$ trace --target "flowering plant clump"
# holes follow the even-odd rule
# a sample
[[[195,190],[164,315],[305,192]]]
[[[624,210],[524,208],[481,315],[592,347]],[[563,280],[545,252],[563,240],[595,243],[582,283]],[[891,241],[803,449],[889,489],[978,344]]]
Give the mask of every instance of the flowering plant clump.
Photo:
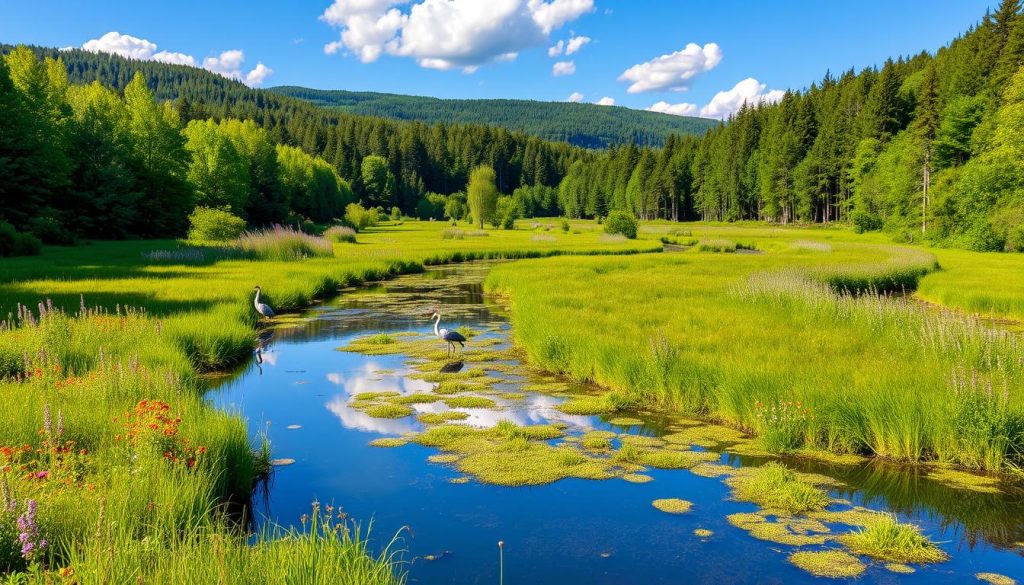
[[[155,400],[143,400],[121,417],[116,417],[113,421],[123,423],[125,432],[114,437],[119,441],[123,441],[129,448],[134,456],[146,454],[159,454],[166,460],[174,464],[181,464],[190,469],[194,467],[201,456],[206,453],[206,447],[191,445],[189,441],[179,436],[180,417],[175,416],[166,402]]]
[[[63,413],[59,413],[55,425],[48,404],[44,409],[44,422],[38,433],[42,439],[38,448],[28,444],[17,446],[0,445],[0,473],[33,483],[33,489],[42,489],[52,486],[72,485],[80,481],[85,475],[85,468],[88,451],[77,447],[75,441],[65,438]]]
[[[776,402],[766,403],[756,400],[754,405],[756,421],[756,429],[765,448],[772,452],[783,453],[791,451],[803,445],[809,430],[809,422],[816,418],[808,407],[799,400],[795,401],[781,399]]]
[[[30,563],[40,559],[48,546],[47,540],[41,536],[40,529],[36,519],[37,503],[35,499],[29,499],[25,512],[17,517],[18,540],[21,546],[21,556]]]

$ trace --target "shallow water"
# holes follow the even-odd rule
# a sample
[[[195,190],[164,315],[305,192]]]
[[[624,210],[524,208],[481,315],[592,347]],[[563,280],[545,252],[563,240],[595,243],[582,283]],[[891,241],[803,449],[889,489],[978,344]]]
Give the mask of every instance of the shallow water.
[[[314,500],[335,504],[365,524],[372,518],[372,538],[379,547],[401,530],[410,583],[498,583],[498,540],[504,541],[504,579],[506,583],[602,584],[607,583],[797,583],[819,581],[785,560],[797,548],[758,540],[725,521],[728,513],[756,511],[755,505],[732,501],[722,479],[701,477],[685,470],[650,470],[651,483],[635,484],[618,479],[600,481],[568,479],[537,487],[505,487],[448,481],[461,475],[456,469],[426,461],[436,450],[412,444],[396,448],[370,447],[368,441],[424,430],[415,418],[375,419],[349,405],[350,397],[363,391],[396,390],[405,393],[429,391],[435,384],[412,378],[406,357],[401,355],[369,356],[337,350],[357,338],[381,332],[431,331],[427,313],[441,307],[445,325],[485,331],[468,344],[492,338],[508,343],[509,328],[503,310],[484,297],[481,283],[489,265],[484,263],[440,268],[343,295],[308,312],[294,323],[265,334],[262,351],[245,369],[217,383],[209,398],[219,407],[243,414],[253,435],[267,431],[276,457],[295,459],[295,464],[276,468],[265,496],[256,502],[256,521],[296,525]],[[792,460],[788,465],[840,479],[846,487],[832,491],[833,496],[875,509],[890,510],[917,524],[952,557],[948,562],[921,567],[912,575],[896,575],[874,562],[859,580],[868,583],[976,583],[975,572],[996,572],[1022,580],[1024,570],[1024,497],[1018,492],[983,494],[950,488],[925,478],[920,471],[877,465],[835,466]],[[530,392],[524,400],[500,400],[498,409],[462,409],[470,415],[465,424],[487,427],[504,418],[522,425],[562,421],[571,435],[593,428],[658,436],[673,421],[641,413],[645,426],[612,427],[603,416],[568,416],[552,408],[566,398]],[[694,502],[693,512],[682,515],[668,515],[650,506],[656,498],[681,498]],[[530,375],[521,367],[508,374],[491,390],[521,392]],[[722,453],[721,462],[736,466],[761,464],[763,459]],[[435,403],[414,405],[418,413],[447,409]],[[715,531],[705,540],[692,534],[697,527]]]

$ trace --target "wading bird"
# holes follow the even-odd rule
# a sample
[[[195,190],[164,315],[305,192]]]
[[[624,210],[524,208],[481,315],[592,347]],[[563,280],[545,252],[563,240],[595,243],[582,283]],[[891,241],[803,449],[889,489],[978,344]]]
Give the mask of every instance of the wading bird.
[[[254,289],[255,293],[254,306],[257,313],[264,317],[269,319],[274,317],[274,312],[269,305],[260,302],[261,292],[261,287],[257,285]]]
[[[446,342],[448,347],[448,356],[455,348],[455,343],[457,343],[464,348],[465,337],[456,331],[451,331],[445,328],[439,328],[440,312],[436,310],[431,317],[435,319],[434,327],[433,330],[435,335]]]

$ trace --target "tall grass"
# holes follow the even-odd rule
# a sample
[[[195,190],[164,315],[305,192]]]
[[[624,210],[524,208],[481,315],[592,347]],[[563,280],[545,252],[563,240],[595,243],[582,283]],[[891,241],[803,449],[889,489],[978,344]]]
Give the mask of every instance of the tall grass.
[[[530,242],[527,235],[504,231],[468,244],[439,242],[439,226],[413,224],[364,232],[362,246],[333,246],[327,241],[282,229],[249,236],[243,257],[210,248],[184,254],[175,242],[98,243],[88,248],[50,248],[31,262],[4,259],[0,277],[0,406],[0,481],[22,508],[29,499],[37,502],[41,534],[51,543],[45,555],[27,568],[39,580],[55,580],[57,571],[75,571],[79,582],[111,581],[260,583],[268,582],[395,583],[403,578],[392,549],[370,555],[365,537],[347,523],[333,538],[323,530],[304,532],[275,529],[249,548],[241,520],[255,481],[268,471],[268,445],[256,445],[238,416],[213,410],[201,397],[200,372],[221,369],[249,355],[255,343],[252,286],[261,284],[267,301],[279,312],[299,309],[346,286],[422,269],[424,264],[488,257],[519,257],[571,253],[628,253],[646,248],[601,244],[594,235],[556,244]],[[153,404],[164,405],[176,420],[169,438],[151,436],[143,443],[126,440],[129,414]],[[0,516],[0,538],[10,537],[5,514]]]
[[[935,460],[990,470],[1008,470],[1024,463],[1024,397],[1017,391],[1024,383],[1024,349],[1016,336],[975,318],[927,308],[905,297],[876,292],[901,287],[912,289],[921,275],[934,268],[933,256],[911,249],[835,243],[829,253],[807,254],[789,246],[757,241],[764,255],[668,255],[661,257],[558,259],[499,266],[492,271],[486,288],[510,295],[515,340],[536,364],[580,379],[596,381],[630,400],[706,415],[766,435],[765,446],[781,451],[804,447],[870,454],[905,461]],[[764,406],[800,404],[800,415],[766,423]],[[558,288],[543,285],[557,279]]]
[[[311,235],[290,227],[275,226],[268,229],[244,232],[233,244],[246,256],[262,260],[286,261],[320,257],[333,257],[334,251],[330,240],[325,238]]]

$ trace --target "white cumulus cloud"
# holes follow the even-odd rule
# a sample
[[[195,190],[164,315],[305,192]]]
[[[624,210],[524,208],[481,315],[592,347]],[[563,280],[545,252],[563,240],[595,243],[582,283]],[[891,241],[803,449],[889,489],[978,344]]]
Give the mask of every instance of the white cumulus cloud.
[[[595,103],[598,105],[605,106],[614,106],[616,102],[614,98],[608,97],[603,97]]]
[[[578,92],[574,92],[565,99],[569,102],[576,103],[582,102],[584,98],[584,94]]]
[[[576,71],[576,67],[574,61],[562,61],[554,63],[552,70],[552,74],[555,76],[564,76],[573,75]]]
[[[109,53],[139,60],[149,60],[178,65],[197,66],[197,61],[193,56],[183,53],[164,50],[157,52],[158,45],[148,40],[113,31],[105,34],[99,38],[87,41],[82,45],[82,49],[93,52]],[[243,72],[244,54],[242,50],[230,50],[222,53],[217,57],[209,57],[203,60],[202,67],[210,71],[242,82],[254,87],[259,85],[274,71],[262,63],[257,63],[256,67],[248,72]]]
[[[560,39],[557,43],[548,49],[548,56],[552,58],[562,54],[564,50],[565,46],[565,41]]]
[[[680,103],[674,104],[664,101],[659,101],[646,109],[649,111],[674,115],[683,116],[695,116],[699,113],[700,109],[696,104],[688,103]]]
[[[92,52],[98,52],[115,54],[124,57],[140,60],[151,60],[158,46],[147,40],[138,38],[127,34],[123,35],[116,31],[112,31],[105,34],[98,39],[89,40],[82,45],[82,49]]]
[[[590,42],[591,38],[584,36],[574,36],[566,43],[565,54],[567,55],[571,55],[579,51],[582,47]]]
[[[786,93],[782,90],[775,89],[766,91],[767,85],[751,77],[738,82],[732,89],[718,92],[700,112],[701,116],[711,118],[723,119],[736,112],[746,103],[753,105],[758,105],[764,103],[774,103],[780,101]]]
[[[195,58],[190,55],[178,52],[160,51],[152,56],[152,60],[170,64],[193,66],[197,65],[196,64]]]
[[[627,91],[632,94],[650,91],[684,91],[688,89],[694,77],[713,69],[719,64],[722,58],[722,51],[716,43],[708,43],[702,46],[690,42],[683,50],[663,55],[649,61],[632,66],[619,77],[619,81],[632,82]]]
[[[469,74],[485,63],[515,59],[522,50],[544,44],[552,31],[592,10],[594,0],[360,0],[335,0],[319,18],[340,30],[339,39],[324,45],[325,54],[334,54],[344,49],[366,63],[375,61],[384,54],[415,59],[422,67],[437,69],[461,69]],[[555,56],[563,51],[564,44],[549,48],[549,55]]]

